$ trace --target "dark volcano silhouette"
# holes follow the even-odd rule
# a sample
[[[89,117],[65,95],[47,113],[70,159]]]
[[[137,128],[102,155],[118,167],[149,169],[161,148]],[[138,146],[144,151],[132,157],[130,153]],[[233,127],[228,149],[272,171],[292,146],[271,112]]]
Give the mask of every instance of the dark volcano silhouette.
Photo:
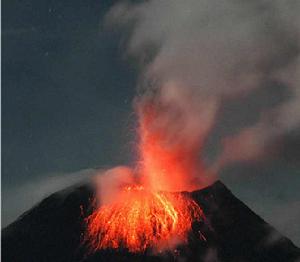
[[[94,193],[92,187],[86,184],[69,188],[51,195],[23,215],[17,220],[2,230],[2,261],[8,262],[29,261],[47,262],[74,261],[90,262],[97,261],[201,261],[210,262],[217,261],[228,262],[300,262],[300,250],[288,239],[282,235],[253,212],[239,200],[219,181],[204,189],[188,193],[203,209],[208,221],[206,224],[194,223],[186,245],[179,246],[174,250],[158,255],[154,255],[150,251],[143,254],[133,254],[123,250],[107,250],[89,254],[86,247],[82,242],[82,238],[85,227],[84,217],[91,212],[91,203]],[[206,241],[199,237],[199,230],[205,235]]]

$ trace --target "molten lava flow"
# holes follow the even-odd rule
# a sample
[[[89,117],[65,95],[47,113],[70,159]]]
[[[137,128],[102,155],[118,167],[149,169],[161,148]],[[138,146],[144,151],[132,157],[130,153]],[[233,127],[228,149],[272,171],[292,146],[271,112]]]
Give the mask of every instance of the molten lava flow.
[[[110,205],[104,205],[87,218],[88,231],[86,236],[92,250],[125,248],[132,252],[142,252],[149,248],[156,249],[168,246],[172,240],[176,239],[184,242],[187,238],[187,234],[191,227],[193,221],[203,219],[203,213],[201,209],[193,200],[182,194],[177,194],[147,191],[141,186],[127,187],[120,196],[122,200]]]
[[[115,190],[108,190],[109,183],[104,183],[104,191],[112,191],[114,200],[99,207],[87,218],[87,231],[85,237],[92,251],[103,249],[127,249],[132,252],[142,252],[148,249],[156,250],[170,247],[175,240],[182,242],[187,241],[187,234],[191,230],[192,222],[204,219],[203,211],[195,202],[184,194],[178,193],[164,193],[177,191],[192,190],[200,185],[196,182],[197,174],[201,173],[202,167],[198,159],[199,145],[202,139],[197,136],[191,136],[185,141],[179,140],[168,132],[166,123],[160,127],[158,119],[164,118],[165,109],[145,103],[140,109],[139,116],[140,124],[138,129],[139,135],[139,163],[136,168],[136,172],[141,175],[137,179],[140,186],[131,186]]]

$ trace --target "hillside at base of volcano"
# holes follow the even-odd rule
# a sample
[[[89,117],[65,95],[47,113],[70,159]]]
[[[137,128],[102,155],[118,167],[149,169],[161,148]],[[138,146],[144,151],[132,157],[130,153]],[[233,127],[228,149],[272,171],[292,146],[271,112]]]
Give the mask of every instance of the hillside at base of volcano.
[[[82,242],[85,227],[84,218],[92,212],[91,203],[94,198],[95,193],[92,186],[88,183],[71,187],[53,194],[46,198],[34,207],[25,213],[17,220],[2,230],[2,261],[11,262],[35,261],[42,262],[54,261],[58,262],[77,261],[83,262],[106,261],[196,261],[211,262],[215,261],[226,262],[300,262],[300,249],[294,245],[291,241],[282,235],[252,211],[229,191],[224,184],[218,181],[206,188],[196,191],[187,194],[199,204],[203,210],[208,222],[207,224],[195,222],[188,237],[188,243],[177,247],[173,250],[157,255],[149,251],[139,254],[130,253],[126,250],[102,250],[92,254],[88,252],[86,247]],[[205,235],[206,241],[197,237],[200,230]]]

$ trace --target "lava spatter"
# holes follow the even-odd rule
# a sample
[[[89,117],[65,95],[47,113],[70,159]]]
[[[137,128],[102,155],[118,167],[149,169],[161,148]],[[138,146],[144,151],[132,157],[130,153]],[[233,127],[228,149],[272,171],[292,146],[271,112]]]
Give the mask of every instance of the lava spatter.
[[[186,241],[188,232],[191,228],[192,222],[196,220],[200,220],[204,218],[201,208],[191,199],[184,194],[176,193],[151,192],[140,186],[131,186],[125,188],[122,193],[119,201],[109,205],[104,205],[96,210],[86,219],[88,228],[86,237],[90,246],[91,250],[96,251],[102,249],[127,249],[131,252],[142,252],[148,249],[158,249],[163,246],[166,247],[175,239],[182,242]]]

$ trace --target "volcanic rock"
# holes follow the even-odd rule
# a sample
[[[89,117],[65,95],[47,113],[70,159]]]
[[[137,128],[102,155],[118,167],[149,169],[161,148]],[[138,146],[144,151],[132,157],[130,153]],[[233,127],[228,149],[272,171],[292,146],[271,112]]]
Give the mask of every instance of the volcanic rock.
[[[84,218],[92,212],[91,204],[94,197],[94,191],[91,186],[87,184],[75,186],[53,194],[25,213],[17,220],[2,230],[2,261],[9,262],[46,262],[51,261],[60,262],[78,261],[82,262],[105,261],[173,261],[234,262],[300,262],[300,249],[257,215],[231,193],[220,181],[204,189],[188,193],[202,208],[207,219],[207,223],[194,222],[187,244],[178,246],[172,250],[159,254],[154,254],[149,251],[139,254],[130,253],[126,250],[104,250],[93,253],[89,252],[83,240],[83,236],[85,228]]]

